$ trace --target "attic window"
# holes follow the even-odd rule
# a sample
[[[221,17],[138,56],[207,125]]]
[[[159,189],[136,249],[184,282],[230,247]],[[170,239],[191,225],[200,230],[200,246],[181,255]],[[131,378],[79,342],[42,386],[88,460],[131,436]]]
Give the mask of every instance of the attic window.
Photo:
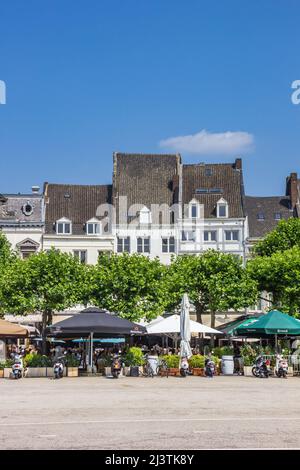
[[[274,219],[277,220],[281,220],[282,218],[282,216],[280,212],[276,212],[274,215]]]
[[[257,214],[257,220],[265,220],[265,218],[264,213],[261,212]]]
[[[196,194],[203,194],[208,193],[208,189],[204,188],[197,188],[195,191]]]
[[[224,191],[220,188],[212,188],[208,191],[211,193],[218,194],[220,194]]]
[[[212,176],[212,169],[210,168],[206,168],[205,171],[205,176]]]
[[[65,199],[70,199],[70,197],[71,197],[69,193],[65,193],[64,196]]]
[[[32,205],[28,202],[22,206],[22,211],[25,216],[29,216],[32,215],[33,211],[33,209]]]

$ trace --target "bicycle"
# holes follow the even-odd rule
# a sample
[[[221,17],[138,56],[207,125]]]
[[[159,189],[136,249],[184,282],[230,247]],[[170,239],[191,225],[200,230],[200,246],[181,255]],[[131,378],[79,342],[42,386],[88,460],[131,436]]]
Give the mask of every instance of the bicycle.
[[[157,375],[164,376],[166,376],[168,379],[169,372],[169,368],[166,361],[163,359],[159,359],[159,360],[156,371],[157,373]]]
[[[149,377],[153,378],[154,376],[153,368],[152,367],[147,356],[145,356],[144,359],[145,359],[145,363],[143,367],[143,370],[142,375],[145,377]]]

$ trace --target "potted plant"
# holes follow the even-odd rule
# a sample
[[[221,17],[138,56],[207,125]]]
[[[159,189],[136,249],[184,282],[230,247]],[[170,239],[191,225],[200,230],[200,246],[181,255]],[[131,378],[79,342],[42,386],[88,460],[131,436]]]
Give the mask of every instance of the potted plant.
[[[0,367],[0,377],[5,378],[10,378],[12,371],[12,366],[14,362],[12,359],[8,359],[6,360],[1,362]]]
[[[26,368],[26,377],[32,378],[35,377],[47,377],[47,369],[50,369],[50,375],[52,372],[52,363],[51,359],[44,355],[36,354],[29,354],[25,356],[24,361],[24,365]]]
[[[142,367],[145,361],[144,361],[142,349],[138,347],[133,347],[129,348],[125,355],[124,362],[125,362],[125,366],[129,366],[130,368],[130,376],[132,376],[136,377],[140,375],[140,367]]]
[[[169,369],[169,375],[179,375],[180,357],[177,355],[163,355],[165,356],[161,356],[161,359],[165,360]]]
[[[65,356],[66,373],[68,377],[78,377],[78,369],[80,364],[80,360],[77,359],[77,358],[70,354],[69,354]]]
[[[205,358],[203,355],[197,354],[198,355],[193,355],[189,360],[189,364],[193,375],[198,376],[204,376]]]

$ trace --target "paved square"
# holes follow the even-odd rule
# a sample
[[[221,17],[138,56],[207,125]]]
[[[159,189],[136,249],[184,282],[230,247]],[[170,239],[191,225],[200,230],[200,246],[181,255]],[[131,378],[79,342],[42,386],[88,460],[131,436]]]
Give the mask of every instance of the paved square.
[[[117,380],[101,377],[66,378],[56,381],[52,379],[23,379],[19,381],[0,379],[0,449],[168,449],[235,448],[300,448],[300,378],[296,377],[285,380],[276,378],[260,379],[249,377],[221,377],[210,379],[199,377],[177,378],[121,378]]]

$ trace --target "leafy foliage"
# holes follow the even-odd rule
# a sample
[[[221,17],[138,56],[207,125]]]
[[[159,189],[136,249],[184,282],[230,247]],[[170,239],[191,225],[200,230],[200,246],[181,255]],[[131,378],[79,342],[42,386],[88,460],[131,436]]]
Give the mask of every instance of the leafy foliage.
[[[138,321],[142,318],[149,320],[153,319],[164,312],[166,300],[166,294],[163,281],[166,268],[162,265],[158,259],[152,260],[143,255],[135,254],[130,255],[126,253],[121,255],[113,254],[109,256],[104,254],[100,258],[97,266],[89,268],[89,276],[87,298],[93,303],[101,307],[117,313],[122,317],[126,318],[132,321]]]
[[[141,366],[143,365],[145,361],[143,357],[143,353],[141,348],[137,347],[132,347],[130,348],[129,348],[124,357],[124,361],[127,367],[128,366]]]
[[[296,246],[300,247],[300,219],[296,218],[291,218],[289,219],[280,221],[275,229],[268,234],[264,238],[264,239],[257,243],[254,248],[254,254],[261,256],[270,256],[277,252],[282,252]]]
[[[247,269],[249,276],[257,282],[260,290],[266,290],[273,294],[273,304],[272,308],[278,308],[291,315],[296,316],[300,309],[300,247],[296,246],[283,252],[278,251],[269,256],[259,256],[248,262]]]
[[[212,250],[209,250],[200,255],[186,255],[177,257],[169,267],[166,277],[166,284],[168,292],[168,308],[172,309],[180,304],[182,297],[185,292],[189,295],[190,300],[196,305],[196,311],[204,312],[210,310],[212,313],[212,327],[214,324],[214,320],[213,316],[216,311],[245,307],[255,302],[257,295],[257,289],[256,282],[250,278],[243,267],[240,259],[231,254],[227,254]]]
[[[177,355],[163,355],[159,357],[161,358],[159,359],[165,360],[166,364],[167,364],[168,368],[179,368],[180,361],[180,357]]]
[[[35,354],[27,354],[24,358],[24,365],[27,367],[51,367],[52,365],[51,359],[45,355]]]

